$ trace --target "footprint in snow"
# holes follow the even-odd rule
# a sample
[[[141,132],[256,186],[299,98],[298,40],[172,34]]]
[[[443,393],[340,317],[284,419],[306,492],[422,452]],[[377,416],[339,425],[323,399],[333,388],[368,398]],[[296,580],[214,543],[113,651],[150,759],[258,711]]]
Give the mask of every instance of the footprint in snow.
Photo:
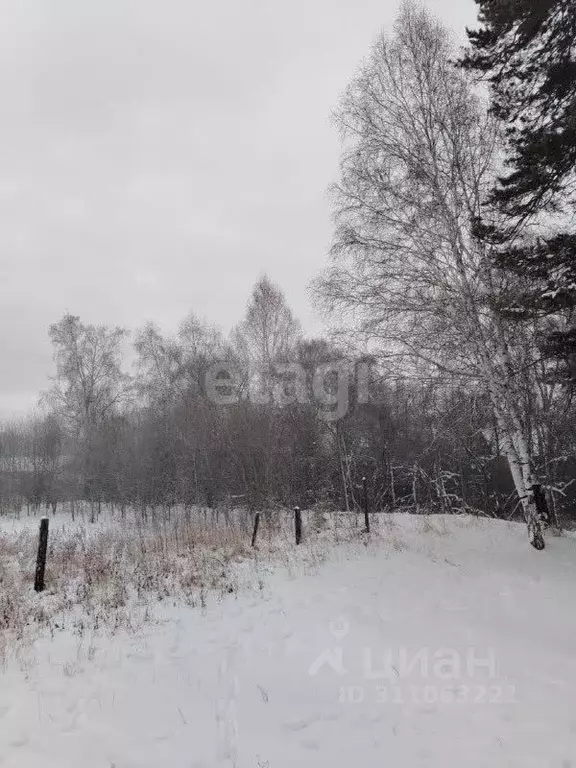
[[[300,731],[305,729],[311,726],[315,721],[316,723],[316,718],[312,717],[302,718],[292,721],[288,721],[283,724],[285,729],[292,731]]]
[[[339,714],[335,712],[329,712],[315,715],[313,714],[306,717],[287,721],[283,723],[283,727],[288,730],[296,732],[308,728],[318,722],[325,721],[334,721],[339,719]]]
[[[28,745],[30,740],[26,734],[22,734],[22,735],[15,739],[9,742],[9,746],[15,748],[20,748]]]
[[[318,741],[311,739],[305,739],[300,742],[301,747],[307,750],[312,751],[318,751],[320,748],[320,744]]]

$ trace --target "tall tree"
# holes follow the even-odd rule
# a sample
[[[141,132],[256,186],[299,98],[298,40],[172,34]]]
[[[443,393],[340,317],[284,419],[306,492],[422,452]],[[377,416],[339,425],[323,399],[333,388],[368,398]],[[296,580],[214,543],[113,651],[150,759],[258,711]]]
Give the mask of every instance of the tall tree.
[[[131,379],[122,371],[122,344],[126,336],[125,329],[83,324],[78,317],[67,314],[59,322],[50,326],[49,333],[53,346],[56,371],[51,388],[43,398],[68,427],[70,434],[77,443],[79,470],[83,485],[82,494],[92,502],[101,501],[104,485],[102,481],[102,469],[105,465],[103,450],[106,421],[114,417],[127,402],[131,393]]]
[[[259,387],[263,396],[268,400],[271,395],[273,374],[272,367],[277,363],[285,360],[294,347],[300,335],[300,326],[287,303],[283,291],[264,274],[255,284],[246,309],[245,317],[232,332],[233,344],[240,358],[249,371],[250,383]]]
[[[406,2],[398,18],[393,36],[381,35],[375,43],[372,53],[344,96],[337,118],[345,142],[340,181],[334,191],[336,227],[332,266],[318,287],[329,309],[347,312],[365,340],[376,341],[385,354],[394,356],[396,368],[420,377],[444,375],[478,380],[489,395],[517,492],[525,513],[531,543],[540,550],[544,545],[533,492],[534,480],[527,425],[517,391],[518,355],[508,327],[493,309],[493,298],[501,293],[502,279],[490,263],[487,246],[472,235],[471,222],[478,215],[492,175],[497,137],[494,119],[486,115],[465,74],[450,65],[452,51],[446,31],[424,10]]]
[[[53,347],[56,370],[52,386],[44,398],[71,426],[84,432],[90,428],[98,426],[127,400],[131,389],[130,379],[122,370],[122,344],[127,334],[125,329],[83,324],[77,316],[65,315],[60,322],[50,326],[49,333]]]
[[[500,265],[527,278],[525,289],[510,296],[504,307],[521,319],[529,315],[557,315],[559,320],[550,331],[551,351],[568,356],[576,353],[576,329],[572,322],[571,311],[576,305],[576,235],[573,222],[575,198],[576,140],[576,12],[573,0],[478,0],[480,29],[468,31],[470,47],[462,61],[462,66],[477,73],[489,83],[493,113],[504,125],[507,142],[506,173],[497,180],[488,199],[489,204],[477,226],[478,235],[494,246],[495,257]],[[534,236],[534,225],[538,225],[540,236]]]

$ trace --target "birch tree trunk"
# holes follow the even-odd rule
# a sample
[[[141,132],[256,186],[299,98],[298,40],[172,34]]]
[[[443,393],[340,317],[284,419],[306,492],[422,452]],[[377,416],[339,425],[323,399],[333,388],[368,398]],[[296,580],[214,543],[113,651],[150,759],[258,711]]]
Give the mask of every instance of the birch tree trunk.
[[[504,448],[519,499],[523,509],[524,516],[528,529],[529,540],[533,547],[539,551],[545,549],[545,544],[542,532],[542,527],[537,510],[534,492],[534,481],[530,465],[530,460],[526,452],[525,442],[523,436],[517,433],[512,439],[503,433]]]
[[[502,386],[495,379],[493,372],[485,361],[486,376],[503,450],[506,456],[516,491],[523,510],[524,517],[527,525],[529,540],[533,547],[541,552],[545,547],[541,523],[539,519],[534,492],[534,480],[527,440],[522,433],[519,417],[514,414],[514,405],[510,403]]]

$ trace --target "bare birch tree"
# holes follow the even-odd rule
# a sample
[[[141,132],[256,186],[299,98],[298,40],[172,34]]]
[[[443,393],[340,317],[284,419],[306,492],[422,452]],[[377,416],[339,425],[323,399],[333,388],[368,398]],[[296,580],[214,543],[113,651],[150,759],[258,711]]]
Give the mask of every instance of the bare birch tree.
[[[54,350],[56,374],[52,379],[52,387],[44,396],[44,400],[68,427],[69,433],[77,443],[84,496],[92,502],[101,501],[102,485],[99,480],[103,429],[108,419],[112,419],[127,402],[131,393],[131,380],[122,370],[122,344],[127,334],[124,329],[83,324],[77,316],[65,315],[61,321],[50,326],[49,333]]]
[[[122,352],[122,343],[127,334],[124,329],[82,324],[79,317],[66,314],[60,322],[52,325],[49,332],[54,351],[56,374],[52,379],[52,389],[43,397],[65,421],[77,430],[83,431],[99,425],[126,401],[131,391],[131,383],[128,376],[121,370]]]
[[[494,173],[499,138],[496,127],[465,75],[451,64],[453,53],[447,31],[424,10],[409,3],[403,5],[392,36],[379,36],[366,63],[345,94],[335,117],[344,142],[340,182],[333,190],[336,226],[332,265],[316,286],[326,308],[348,314],[358,332],[393,358],[395,366],[419,374],[434,371],[456,377],[477,379],[489,394],[504,449],[529,530],[530,543],[537,549],[545,548],[534,496],[534,480],[526,424],[517,391],[518,361],[512,334],[495,309],[495,299],[503,288],[501,276],[494,271],[486,247],[474,238],[471,229]]]
[[[264,274],[255,284],[247,306],[245,318],[237,325],[232,334],[232,341],[239,358],[248,371],[249,382],[260,390],[259,394],[266,402],[271,399],[274,374],[272,370],[273,365],[286,359],[293,350],[300,335],[300,326],[287,303],[283,291]]]

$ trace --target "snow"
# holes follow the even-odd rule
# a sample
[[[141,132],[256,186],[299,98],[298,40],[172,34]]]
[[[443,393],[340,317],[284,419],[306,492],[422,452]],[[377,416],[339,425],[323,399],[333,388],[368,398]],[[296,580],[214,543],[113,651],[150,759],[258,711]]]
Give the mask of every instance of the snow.
[[[0,766],[11,768],[210,768],[217,766],[287,768],[292,766],[338,768],[383,766],[453,768],[465,766],[567,768],[576,765],[576,539],[549,537],[546,551],[540,554],[527,544],[523,525],[461,517],[423,517],[379,516],[380,530],[367,541],[357,532],[336,543],[331,531],[297,549],[292,546],[276,564],[247,562],[239,566],[256,577],[241,590],[225,597],[209,596],[204,606],[192,608],[175,601],[159,603],[150,622],[136,632],[75,632],[71,629],[44,634],[29,645],[15,645],[0,672]]]

